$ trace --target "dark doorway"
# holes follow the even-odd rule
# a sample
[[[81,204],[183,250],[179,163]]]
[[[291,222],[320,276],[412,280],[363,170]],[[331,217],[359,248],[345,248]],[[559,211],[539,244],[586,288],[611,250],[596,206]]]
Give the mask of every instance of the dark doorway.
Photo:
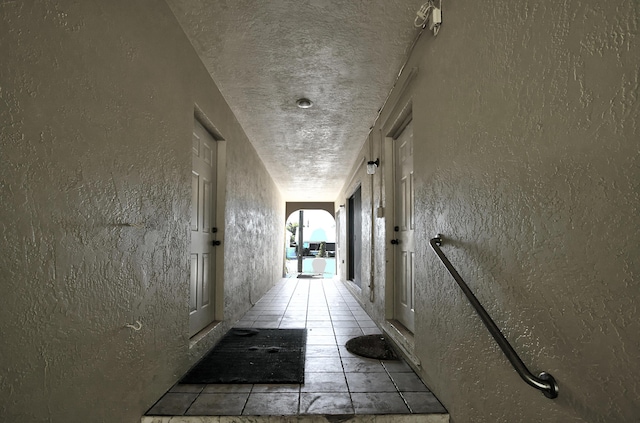
[[[348,236],[348,275],[347,279],[351,281],[360,287],[361,285],[361,262],[362,240],[361,192],[361,188],[359,187],[349,199],[348,204],[348,220],[347,224]]]

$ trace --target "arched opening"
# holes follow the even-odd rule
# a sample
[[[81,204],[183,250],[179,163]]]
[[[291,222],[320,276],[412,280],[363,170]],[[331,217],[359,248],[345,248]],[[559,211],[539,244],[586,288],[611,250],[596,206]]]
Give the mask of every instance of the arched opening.
[[[334,216],[324,209],[299,209],[290,213],[285,224],[286,233],[285,242],[285,272],[287,277],[314,278],[333,278],[336,274],[336,222]]]

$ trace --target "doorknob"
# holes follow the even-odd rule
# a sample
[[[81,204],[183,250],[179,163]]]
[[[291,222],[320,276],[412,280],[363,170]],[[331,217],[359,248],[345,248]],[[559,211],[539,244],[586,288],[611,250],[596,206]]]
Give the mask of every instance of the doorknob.
[[[217,240],[213,240],[215,241],[212,241],[212,245],[214,246],[218,246],[221,245],[221,241]]]
[[[400,243],[401,242],[397,239],[392,239],[391,242],[391,244],[396,245]]]

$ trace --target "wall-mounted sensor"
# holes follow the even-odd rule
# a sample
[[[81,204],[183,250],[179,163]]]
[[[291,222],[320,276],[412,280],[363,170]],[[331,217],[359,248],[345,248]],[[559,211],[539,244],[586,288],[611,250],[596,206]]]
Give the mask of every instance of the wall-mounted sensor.
[[[442,0],[438,1],[440,6],[436,7],[433,0],[430,0],[422,5],[415,15],[417,15],[414,21],[414,26],[420,28],[425,28],[428,26],[429,30],[433,32],[434,36],[438,33],[442,20]]]
[[[431,30],[436,36],[442,22],[442,18],[441,9],[436,7],[434,7],[428,20],[428,24],[429,30]]]

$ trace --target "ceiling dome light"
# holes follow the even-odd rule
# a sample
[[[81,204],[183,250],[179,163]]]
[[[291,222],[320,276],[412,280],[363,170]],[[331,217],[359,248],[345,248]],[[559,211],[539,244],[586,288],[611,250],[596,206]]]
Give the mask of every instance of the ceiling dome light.
[[[304,109],[311,108],[313,104],[310,99],[304,98],[299,98],[296,103],[299,108]]]

